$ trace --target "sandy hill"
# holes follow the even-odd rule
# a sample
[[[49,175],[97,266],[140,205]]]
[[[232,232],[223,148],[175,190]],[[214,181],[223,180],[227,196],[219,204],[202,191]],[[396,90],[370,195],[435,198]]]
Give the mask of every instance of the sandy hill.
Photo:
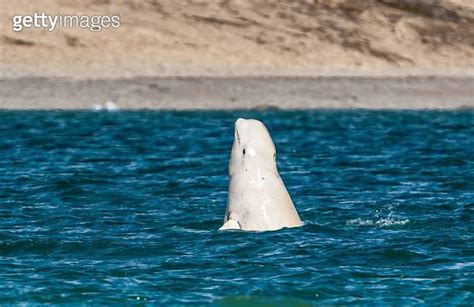
[[[301,0],[297,1],[279,0],[188,0],[184,1],[164,0],[133,1],[93,0],[76,1],[58,0],[31,1],[25,0],[1,0],[1,56],[0,70],[3,77],[24,76],[67,76],[81,78],[90,78],[171,75],[278,75],[291,74],[306,75],[360,73],[376,74],[397,73],[472,73],[474,69],[474,0],[363,0]],[[32,13],[43,12],[48,14],[97,15],[110,15],[121,14],[121,26],[116,29],[105,29],[99,32],[76,28],[62,28],[51,32],[32,28],[17,32],[12,31],[12,15]]]

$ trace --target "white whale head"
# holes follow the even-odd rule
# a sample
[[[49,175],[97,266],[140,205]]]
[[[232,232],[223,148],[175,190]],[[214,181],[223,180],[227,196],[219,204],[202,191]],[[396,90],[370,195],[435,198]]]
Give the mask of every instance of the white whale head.
[[[229,184],[228,201],[223,225],[220,230],[233,229],[261,231],[276,230],[285,227],[297,227],[303,225],[288,192],[278,172],[276,162],[276,148],[268,131],[263,123],[257,120],[240,118],[235,122],[234,141],[229,166]]]
[[[229,168],[229,172],[231,175],[239,171],[245,170],[251,165],[257,165],[261,168],[265,168],[269,169],[276,168],[276,149],[271,137],[267,129],[263,123],[254,119],[244,119],[240,118],[235,122],[234,139]]]

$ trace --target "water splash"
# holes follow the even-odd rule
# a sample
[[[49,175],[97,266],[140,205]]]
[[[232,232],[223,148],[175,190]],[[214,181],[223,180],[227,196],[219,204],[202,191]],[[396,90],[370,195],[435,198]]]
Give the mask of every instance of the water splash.
[[[119,107],[112,101],[108,101],[103,105],[99,104],[95,104],[92,106],[92,110],[97,111],[104,111],[114,112],[119,110]]]
[[[395,211],[399,204],[392,204],[386,210],[376,209],[372,216],[375,216],[371,219],[364,219],[360,218],[352,219],[346,221],[346,225],[367,226],[389,227],[392,226],[400,226],[408,224],[411,221],[408,219],[397,218],[396,215],[396,211]]]

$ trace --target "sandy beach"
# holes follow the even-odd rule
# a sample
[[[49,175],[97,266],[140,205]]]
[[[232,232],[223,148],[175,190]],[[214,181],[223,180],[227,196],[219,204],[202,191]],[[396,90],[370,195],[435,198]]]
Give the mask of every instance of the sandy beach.
[[[332,77],[154,77],[119,79],[79,80],[60,78],[25,78],[0,80],[1,107],[5,109],[94,109],[94,105],[103,105],[110,100],[122,109],[303,109],[326,108],[413,109],[441,109],[474,108],[474,77],[433,76],[387,77],[336,76]]]

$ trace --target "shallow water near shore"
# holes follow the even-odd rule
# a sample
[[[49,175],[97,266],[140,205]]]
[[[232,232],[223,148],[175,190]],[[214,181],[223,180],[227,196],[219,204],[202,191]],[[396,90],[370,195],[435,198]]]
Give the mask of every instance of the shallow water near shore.
[[[198,112],[123,111],[115,112],[71,111],[0,111],[0,303],[194,303],[224,306],[268,302],[279,305],[332,304],[474,304],[474,197],[473,188],[474,158],[474,111],[325,111]],[[299,228],[264,233],[232,231],[219,232],[225,212],[227,192],[227,167],[233,136],[233,122],[237,117],[256,118],[266,123],[276,145],[279,170],[305,225]]]

